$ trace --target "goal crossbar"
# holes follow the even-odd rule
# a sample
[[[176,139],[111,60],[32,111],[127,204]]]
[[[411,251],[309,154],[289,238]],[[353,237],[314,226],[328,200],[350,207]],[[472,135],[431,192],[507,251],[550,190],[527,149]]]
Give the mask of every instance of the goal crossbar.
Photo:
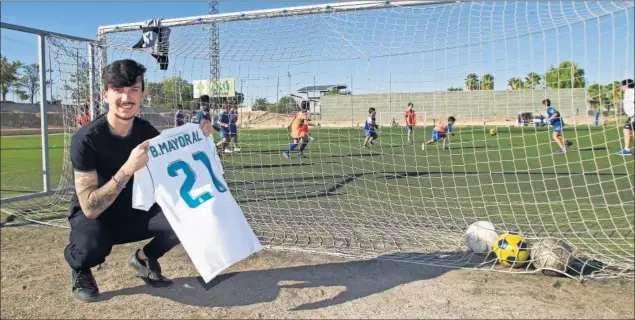
[[[226,22],[242,20],[249,20],[290,16],[297,16],[327,13],[333,13],[359,10],[384,9],[388,7],[400,7],[426,5],[460,2],[455,0],[420,0],[418,1],[358,1],[293,7],[228,13],[212,15],[205,15],[188,17],[165,19],[161,20],[161,26],[166,27],[171,27],[222,22]],[[143,27],[144,21],[130,23],[102,26],[98,28],[99,34],[122,32],[137,30]]]

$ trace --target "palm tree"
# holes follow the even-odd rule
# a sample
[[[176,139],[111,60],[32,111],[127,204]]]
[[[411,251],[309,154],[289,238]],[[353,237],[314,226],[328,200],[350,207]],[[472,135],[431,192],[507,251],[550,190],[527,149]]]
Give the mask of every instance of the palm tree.
[[[508,89],[511,90],[519,90],[523,88],[524,84],[521,78],[511,78],[509,79],[508,80]]]
[[[494,88],[494,76],[488,73],[489,74],[484,74],[482,79],[481,88],[483,90],[493,90]]]
[[[529,72],[525,78],[525,87],[528,89],[534,89],[535,87],[540,85],[542,80],[542,76],[534,72]]]
[[[465,79],[466,89],[470,91],[475,90],[479,90],[480,86],[479,76],[473,73],[471,73],[467,75]]]
[[[575,63],[570,61],[564,61],[559,64],[557,68],[552,65],[545,74],[545,85],[550,88],[584,88],[586,83],[585,78],[585,71]]]

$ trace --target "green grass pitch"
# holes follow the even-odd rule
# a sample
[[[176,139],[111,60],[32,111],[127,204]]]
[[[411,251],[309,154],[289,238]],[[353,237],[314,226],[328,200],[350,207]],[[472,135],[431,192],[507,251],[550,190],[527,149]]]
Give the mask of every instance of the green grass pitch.
[[[222,158],[231,190],[254,224],[283,231],[374,239],[386,234],[396,242],[421,243],[418,237],[428,231],[441,230],[459,232],[476,220],[491,220],[501,229],[518,231],[532,235],[563,234],[574,244],[617,258],[632,254],[634,208],[633,210],[634,158],[613,155],[620,150],[620,127],[568,126],[564,135],[576,143],[567,154],[555,154],[556,146],[546,128],[520,127],[498,127],[498,136],[489,136],[489,127],[456,127],[450,142],[450,150],[442,150],[440,143],[431,145],[423,152],[420,144],[430,137],[431,128],[415,128],[416,144],[407,144],[404,128],[380,127],[378,143],[369,150],[362,148],[363,128],[316,128],[311,131],[316,140],[307,147],[305,159],[293,156],[288,160],[280,156],[290,141],[287,129],[241,130],[238,138],[243,152]],[[42,190],[40,136],[35,136],[1,137],[2,198]],[[55,188],[62,171],[64,135],[50,135],[49,142],[52,181]]]

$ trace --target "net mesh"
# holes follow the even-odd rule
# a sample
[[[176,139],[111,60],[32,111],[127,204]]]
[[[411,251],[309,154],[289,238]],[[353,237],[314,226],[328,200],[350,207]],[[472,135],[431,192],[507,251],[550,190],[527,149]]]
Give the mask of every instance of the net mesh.
[[[68,215],[70,200],[73,193],[73,173],[69,157],[69,145],[72,134],[77,130],[80,116],[89,109],[90,99],[90,85],[94,86],[95,94],[99,92],[99,83],[89,81],[89,43],[56,36],[47,36],[46,41],[45,58],[48,74],[54,74],[50,82],[54,83],[55,95],[47,98],[48,103],[47,121],[50,194],[28,200],[2,204],[2,212],[21,217],[24,220],[60,226],[65,226],[62,218]],[[42,137],[39,129],[41,116],[38,112],[35,117],[25,117],[10,124],[10,129],[19,129],[40,134],[3,137],[3,145],[2,199],[31,194],[44,191],[42,169]],[[101,70],[99,66],[95,64],[95,70]]]
[[[142,38],[142,29],[102,33],[100,41],[108,62],[131,58],[146,65],[146,100],[140,116],[162,129],[175,126],[174,113],[180,103],[188,119],[198,107],[197,98],[200,93],[195,81],[213,79],[211,60],[220,61],[220,78],[235,78],[235,92],[241,94],[238,125],[240,151],[222,158],[231,191],[264,244],[277,247],[393,259],[427,264],[532,273],[529,263],[518,269],[492,263],[496,256],[475,254],[467,248],[464,233],[468,225],[481,220],[493,222],[499,234],[509,231],[522,233],[530,244],[544,237],[564,239],[576,249],[572,275],[633,277],[634,235],[634,160],[613,155],[621,148],[623,116],[616,81],[633,76],[633,3],[628,1],[519,1],[475,2],[470,1],[412,6],[379,3],[371,8],[333,13],[326,5],[307,15],[288,15],[218,22],[219,48],[213,48],[211,25],[193,19],[189,25],[170,27],[169,35],[160,34],[160,47],[170,53],[166,71],[152,54],[154,48],[133,48]],[[48,41],[60,82],[69,84],[63,91],[66,100],[63,112],[64,142],[59,157],[59,189],[72,186],[71,171],[66,154],[82,100],[76,100],[79,73],[87,71],[88,52],[85,44],[51,37]],[[293,152],[290,160],[280,157],[291,141],[287,128],[300,100],[311,100],[312,140],[301,158]],[[548,127],[539,125],[546,112],[540,101],[548,97],[567,122],[564,136],[576,144],[565,154],[555,154],[558,148]],[[9,206],[13,211],[41,215],[69,206],[67,191],[45,198]],[[421,144],[430,139],[435,125],[451,116],[457,119],[446,151],[440,141],[422,150]],[[379,139],[367,149],[363,147],[364,127],[370,106],[377,109]],[[411,144],[404,128],[404,110],[411,101],[418,116]],[[96,55],[97,71],[104,64]],[[603,113],[596,125],[596,112]]]

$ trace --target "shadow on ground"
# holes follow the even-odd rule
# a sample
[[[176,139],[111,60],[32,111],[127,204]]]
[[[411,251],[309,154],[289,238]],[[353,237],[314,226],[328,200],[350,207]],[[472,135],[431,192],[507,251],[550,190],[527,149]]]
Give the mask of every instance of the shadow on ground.
[[[311,299],[318,302],[307,302],[291,309],[292,311],[317,309],[341,304],[388,290],[404,284],[438,277],[453,269],[390,261],[390,255],[376,259],[272,269],[228,273],[220,275],[206,284],[198,277],[176,278],[170,288],[154,288],[142,286],[101,293],[102,302],[117,296],[126,295],[148,294],[165,298],[184,304],[201,307],[221,307],[244,306],[275,301],[279,296],[283,288],[302,289],[313,288],[322,293],[330,287],[343,287],[337,295],[322,299],[318,296]],[[418,261],[425,261],[428,255],[416,253]],[[462,253],[456,256],[457,261],[466,255]],[[439,254],[428,254],[430,260]]]

